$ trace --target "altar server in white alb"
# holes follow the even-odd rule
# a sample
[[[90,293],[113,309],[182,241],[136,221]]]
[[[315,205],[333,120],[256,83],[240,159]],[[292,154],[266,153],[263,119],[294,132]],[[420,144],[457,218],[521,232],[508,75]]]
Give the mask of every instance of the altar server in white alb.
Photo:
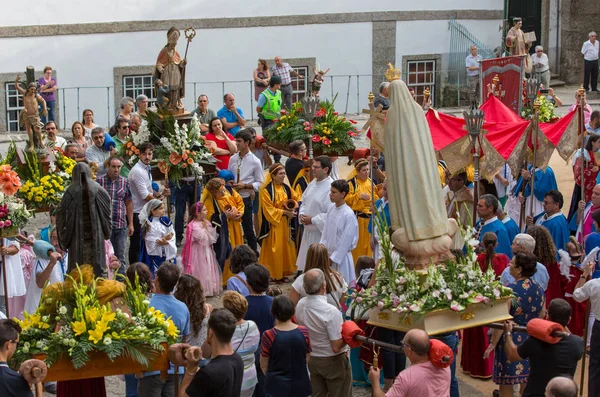
[[[325,225],[320,242],[327,247],[329,253],[333,268],[342,274],[347,283],[350,284],[356,280],[354,265],[351,251],[355,248],[358,240],[358,224],[357,219],[353,211],[345,202],[345,198],[349,191],[349,183],[345,180],[337,180],[331,183],[330,196],[330,201],[335,204],[328,211]]]
[[[46,283],[51,284],[64,281],[68,266],[68,254],[59,247],[57,232],[55,228],[50,235],[51,244],[43,240],[36,240],[33,246],[33,250],[37,258],[27,290],[24,310],[30,314],[35,313],[40,301],[43,289]]]
[[[7,284],[8,298],[14,298],[24,296],[26,292],[26,287],[21,264],[20,249],[20,245],[17,241],[10,239],[4,239],[4,245],[1,249],[6,261]],[[0,271],[1,275],[0,276],[0,311],[6,314],[4,283],[4,275],[2,271]],[[15,313],[14,310],[10,310],[11,317],[20,315],[20,313]],[[12,302],[10,308],[13,309]]]
[[[329,199],[331,184],[333,181],[329,175],[331,171],[332,161],[326,156],[319,156],[313,159],[312,170],[314,178],[309,184],[303,194],[302,198],[302,202],[299,209],[299,218],[300,222],[304,227],[300,247],[298,253],[296,265],[299,271],[304,271],[307,253],[311,244],[321,242],[322,232],[325,226],[327,211],[335,205]]]

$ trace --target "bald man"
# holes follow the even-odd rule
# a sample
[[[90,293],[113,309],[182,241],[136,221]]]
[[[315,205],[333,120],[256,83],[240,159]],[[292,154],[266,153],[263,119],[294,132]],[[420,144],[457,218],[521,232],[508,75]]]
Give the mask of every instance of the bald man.
[[[429,337],[425,331],[417,329],[413,329],[406,333],[403,342],[404,351],[412,365],[399,374],[388,392],[384,393],[379,383],[380,375],[379,369],[372,367],[369,373],[369,377],[372,385],[372,397],[418,397],[429,396],[450,397],[450,368],[439,368],[434,366],[429,359],[429,351],[431,346]],[[427,378],[426,382],[422,381]]]
[[[545,397],[577,397],[578,389],[577,385],[571,378],[559,376],[552,379],[547,385],[545,391]]]

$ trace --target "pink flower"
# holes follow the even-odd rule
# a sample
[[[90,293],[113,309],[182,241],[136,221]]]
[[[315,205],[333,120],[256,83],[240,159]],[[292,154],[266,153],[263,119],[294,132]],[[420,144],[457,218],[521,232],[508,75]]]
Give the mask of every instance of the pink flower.
[[[3,223],[5,223],[5,227],[10,227],[12,224],[11,220],[7,220]]]
[[[383,301],[379,300],[377,306],[380,308],[378,309],[382,309],[384,305]]]
[[[394,298],[393,301],[393,306],[396,307],[400,304],[400,300],[398,298]]]
[[[330,145],[331,143],[331,142],[328,138],[324,138],[322,141],[322,143],[326,145]]]
[[[340,114],[336,111],[334,111],[333,114],[334,115],[336,116]]]
[[[479,303],[484,301],[484,297],[481,294],[477,294],[479,295],[476,295],[473,299],[475,303]]]
[[[312,129],[308,126],[307,125],[304,129],[304,131],[309,131]]]
[[[359,297],[356,298],[356,302],[359,303],[361,303],[363,300],[363,298],[359,296]]]
[[[416,304],[412,304],[409,308],[411,311],[416,312],[420,311],[421,307],[418,304],[414,303]]]
[[[356,133],[352,131],[348,131],[348,135],[352,137],[355,137],[357,134]]]
[[[484,296],[483,303],[487,305],[488,303],[489,305],[490,300],[490,299],[491,298],[485,297]]]
[[[317,135],[313,135],[312,137],[312,141],[315,142],[319,142],[321,139],[321,137]]]
[[[302,124],[306,127],[309,127],[310,126],[310,122],[306,121]]]
[[[495,298],[499,298],[500,297],[500,293],[499,289],[495,288],[494,287],[493,293],[495,297]]]
[[[4,221],[0,221],[0,229],[3,228],[4,228],[5,224],[5,222]]]
[[[285,109],[283,109],[279,112],[283,115],[285,115],[287,113]]]
[[[453,301],[451,304],[451,310],[456,311],[460,311],[465,309],[466,308],[458,303],[459,302]]]
[[[357,124],[358,123],[354,120],[350,119],[348,121],[353,124]]]
[[[378,295],[377,291],[373,290],[371,293],[372,296],[375,297]]]

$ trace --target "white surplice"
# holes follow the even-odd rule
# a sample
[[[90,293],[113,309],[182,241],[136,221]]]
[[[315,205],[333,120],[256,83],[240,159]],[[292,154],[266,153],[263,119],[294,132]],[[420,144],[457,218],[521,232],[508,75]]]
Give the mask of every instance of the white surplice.
[[[326,223],[322,232],[321,243],[327,247],[334,269],[341,273],[344,278],[349,285],[356,279],[353,260],[351,251],[356,247],[358,239],[358,225],[357,218],[353,211],[346,203],[338,207],[334,206],[329,209],[327,213]]]
[[[298,269],[304,271],[307,252],[311,244],[320,242],[323,229],[325,225],[327,211],[334,205],[329,199],[330,187],[333,181],[330,176],[319,182],[315,179],[308,185],[302,196],[302,202],[299,209],[299,215],[311,216],[311,225],[304,225],[304,230],[302,236],[301,244],[298,252],[296,265]]]

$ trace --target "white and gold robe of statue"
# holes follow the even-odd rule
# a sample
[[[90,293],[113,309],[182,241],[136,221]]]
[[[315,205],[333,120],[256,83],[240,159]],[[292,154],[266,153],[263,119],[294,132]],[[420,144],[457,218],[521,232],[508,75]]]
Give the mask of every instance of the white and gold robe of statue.
[[[296,264],[298,269],[304,272],[307,252],[311,244],[320,242],[322,233],[325,226],[327,211],[334,205],[329,198],[330,188],[333,181],[330,176],[319,182],[315,179],[310,182],[303,194],[302,198],[302,202],[299,209],[299,215],[311,216],[311,224],[304,226],[301,243],[298,253]]]

